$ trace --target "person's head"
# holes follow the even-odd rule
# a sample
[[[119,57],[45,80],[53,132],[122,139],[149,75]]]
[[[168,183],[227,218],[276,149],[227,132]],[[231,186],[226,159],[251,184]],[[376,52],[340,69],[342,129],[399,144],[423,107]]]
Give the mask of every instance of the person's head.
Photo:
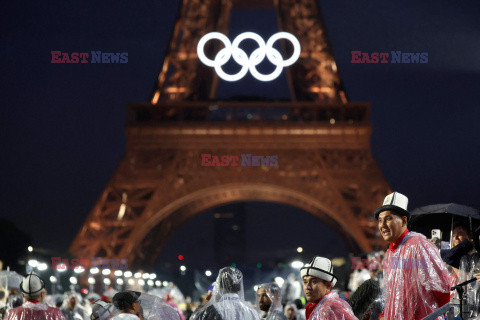
[[[72,292],[66,295],[68,296],[66,297],[67,301],[67,305],[69,309],[74,309],[78,302],[78,300],[76,294],[77,293]]]
[[[281,309],[280,304],[281,306],[280,297],[280,290],[279,286],[275,283],[266,283],[260,285],[258,289],[257,294],[259,301],[259,308],[263,311],[268,312],[273,305],[273,309]]]
[[[135,291],[122,291],[124,292],[119,292],[114,295],[112,302],[116,308],[120,310],[120,313],[128,313],[136,315],[140,315],[140,303],[139,298],[141,294]]]
[[[317,256],[313,258],[311,262],[301,269],[301,274],[303,282],[303,288],[307,301],[312,302],[320,300],[324,295],[330,291],[332,287],[336,284],[337,278],[333,274],[333,266],[330,260],[326,258]]]
[[[259,303],[259,307],[262,311],[266,312],[270,309],[272,302],[268,296],[265,288],[260,287],[257,292],[258,299]]]
[[[307,301],[314,302],[320,300],[327,292],[331,290],[332,286],[332,283],[322,279],[312,276],[304,276],[303,279],[303,288]]]
[[[480,225],[474,232],[473,239],[475,248],[480,254]]]
[[[95,300],[97,301],[93,302],[91,306],[92,310],[90,317],[91,320],[97,320],[104,316],[104,315],[109,314],[109,304],[101,300]]]
[[[31,272],[23,279],[20,285],[20,289],[25,300],[35,301],[38,302],[42,302],[46,296],[46,292],[44,282],[37,274]]]
[[[398,215],[395,211],[389,211],[384,211],[379,214],[378,221],[378,228],[383,238],[387,241],[391,243],[395,243],[398,239],[405,231],[407,228],[407,217]]]
[[[469,228],[462,224],[455,224],[453,228],[452,234],[452,238],[453,246],[454,247],[461,243],[462,241],[466,239],[470,240],[471,238],[470,234],[468,230],[468,229]]]
[[[407,210],[408,198],[402,194],[397,192],[393,192],[386,197],[383,203],[383,205],[375,210],[375,217],[378,221],[378,228],[383,239],[394,244],[407,228],[408,221],[410,214]]]
[[[241,291],[243,283],[243,277],[241,271],[235,268],[231,267],[225,267],[220,270],[217,280],[218,287],[221,294],[230,293],[237,293]]]
[[[295,304],[294,304],[288,303],[290,304],[286,304],[284,311],[285,316],[290,320],[294,319],[297,313],[297,309]]]

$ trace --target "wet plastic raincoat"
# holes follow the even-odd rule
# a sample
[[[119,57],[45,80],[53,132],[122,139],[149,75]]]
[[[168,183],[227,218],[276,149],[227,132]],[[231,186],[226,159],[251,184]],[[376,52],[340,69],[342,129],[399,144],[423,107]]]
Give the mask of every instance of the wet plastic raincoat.
[[[385,288],[384,293],[385,301],[385,308],[383,314],[385,320],[409,320],[422,319],[449,301],[450,297],[450,289],[449,285],[450,279],[448,272],[440,256],[439,250],[421,234],[407,231],[399,238],[396,244],[391,244],[383,261]]]
[[[44,303],[27,301],[21,306],[8,311],[6,318],[8,320],[29,320],[33,319],[38,320],[65,320],[65,319],[61,311],[57,308],[50,307]]]
[[[480,273],[480,253],[476,252],[474,254],[468,255],[462,257],[460,262],[459,277],[459,282],[463,282],[472,279],[474,274]],[[476,281],[471,283],[464,287],[465,291],[466,301],[464,299],[464,302],[467,306],[469,312],[474,316],[480,316],[480,281]]]
[[[192,315],[191,320],[260,320],[259,316],[255,309],[248,303],[244,300],[243,277],[242,273],[236,268],[227,267],[220,270],[213,291],[212,297],[206,305]]]
[[[160,298],[159,297],[144,293],[141,293],[138,299],[140,303],[140,313],[144,320],[181,320],[176,310],[174,309]],[[120,319],[135,319],[132,314],[120,313],[119,309],[114,308],[115,310],[111,311],[110,318],[101,318],[102,320],[107,319],[117,320]],[[111,317],[114,313],[117,316]]]
[[[349,304],[344,300],[339,297],[337,293],[332,292],[328,292],[316,305],[312,312],[307,320],[359,320],[354,314]]]
[[[90,316],[90,320],[105,320],[110,319],[117,315],[118,311],[112,303],[107,303],[101,300],[96,300],[92,305],[92,312]]]
[[[271,302],[270,308],[269,308],[268,312],[261,317],[262,319],[271,320],[287,320],[286,316],[284,315],[283,310],[281,303],[281,299],[280,290],[279,286],[275,283],[267,283],[261,284],[258,288],[258,290],[265,289],[265,292]],[[257,300],[257,306],[259,303]],[[258,295],[257,298],[258,301]]]

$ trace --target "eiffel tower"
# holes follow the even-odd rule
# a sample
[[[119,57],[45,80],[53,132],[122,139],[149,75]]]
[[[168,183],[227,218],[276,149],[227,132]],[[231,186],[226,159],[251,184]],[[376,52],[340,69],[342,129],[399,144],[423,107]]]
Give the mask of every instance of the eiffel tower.
[[[128,117],[126,127],[127,142],[125,155],[70,247],[70,252],[80,258],[105,257],[112,259],[128,258],[129,268],[152,268],[158,254],[169,239],[187,220],[209,208],[240,201],[270,201],[298,207],[321,219],[337,232],[353,252],[372,251],[376,242],[376,229],[370,215],[390,189],[372,155],[370,146],[371,126],[369,117],[370,103],[349,103],[339,75],[320,9],[317,0],[183,0],[157,82],[149,102],[128,105]],[[200,38],[208,32],[217,31],[227,35],[231,10],[238,8],[251,9],[270,8],[276,11],[280,31],[291,32],[301,43],[300,59],[286,70],[291,99],[287,101],[218,101],[216,93],[219,81],[214,69],[203,65],[198,58],[196,48]],[[202,154],[223,155],[278,155],[278,166],[234,166],[216,167],[202,166]],[[210,56],[222,48],[219,44],[211,43],[204,48]],[[285,57],[292,50],[284,44],[282,48]]]

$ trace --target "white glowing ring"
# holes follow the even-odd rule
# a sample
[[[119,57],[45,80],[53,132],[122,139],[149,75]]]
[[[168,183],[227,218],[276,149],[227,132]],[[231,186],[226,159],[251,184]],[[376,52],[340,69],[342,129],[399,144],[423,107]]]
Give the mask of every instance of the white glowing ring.
[[[227,73],[223,71],[222,66],[229,60],[233,53],[228,52],[227,48],[222,48],[217,55],[214,60],[215,64],[215,70],[218,76],[223,79],[227,81],[237,81],[243,78],[247,74],[249,69],[248,64],[248,57],[246,53],[242,50],[237,48],[233,54],[234,60],[237,61],[244,61],[241,70],[237,73],[232,75]],[[226,61],[223,64],[222,61]]]
[[[300,57],[301,49],[299,41],[292,34],[285,32],[280,32],[271,36],[267,43],[258,35],[252,32],[246,32],[237,36],[231,44],[229,40],[225,35],[217,32],[211,32],[202,37],[197,46],[197,53],[201,62],[210,67],[214,67],[219,77],[224,80],[229,81],[236,81],[243,78],[249,70],[256,79],[262,81],[270,81],[276,79],[281,73],[284,67],[292,65]],[[273,48],[273,44],[280,39],[284,39],[288,40],[292,43],[294,50],[292,56],[285,61],[279,51]],[[225,47],[218,52],[214,60],[207,58],[204,52],[204,47],[206,42],[215,39],[221,41]],[[250,39],[256,41],[259,47],[253,51],[249,58],[243,49],[239,48],[240,43],[246,39]],[[266,75],[259,72],[256,68],[266,57],[277,68],[271,73]],[[236,63],[242,66],[241,70],[237,73],[232,75],[223,71],[222,66],[228,62],[232,56]]]
[[[197,46],[197,50],[198,58],[206,65],[210,67],[214,67],[216,63],[215,62],[215,61],[208,58],[206,56],[204,52],[204,47],[205,45],[209,40],[216,39],[220,41],[225,45],[225,49],[227,49],[227,52],[232,50],[231,49],[231,44],[229,39],[224,35],[218,32],[212,32],[203,36],[200,40]],[[230,53],[223,64],[227,62],[230,58],[231,54],[231,51]]]

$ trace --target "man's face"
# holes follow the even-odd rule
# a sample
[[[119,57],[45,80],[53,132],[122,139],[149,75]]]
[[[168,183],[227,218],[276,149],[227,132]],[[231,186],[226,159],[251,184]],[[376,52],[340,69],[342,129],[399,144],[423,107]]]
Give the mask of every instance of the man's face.
[[[459,244],[465,239],[469,239],[468,233],[467,232],[463,227],[459,226],[458,226],[454,228],[452,235],[453,242],[453,246],[457,246]]]
[[[407,218],[398,216],[398,215],[391,211],[384,211],[379,214],[378,223],[378,227],[381,234],[384,239],[385,240],[391,243],[395,243],[396,241],[402,234],[405,230],[407,226]]]
[[[303,289],[306,297],[306,301],[313,302],[320,300],[331,288],[331,283],[316,277],[310,276],[304,276],[303,279]]]
[[[264,288],[260,288],[257,293],[259,301],[259,306],[260,310],[267,312],[269,310],[272,303],[272,302],[269,297],[268,297],[265,289]]]
[[[71,296],[68,301],[68,305],[70,309],[73,309],[76,305],[77,301],[75,297],[73,296]]]
[[[132,314],[139,315],[140,313],[140,305],[139,301],[134,302],[132,305],[132,309],[133,307],[134,313]]]
[[[294,315],[295,317],[295,312],[293,306],[292,308],[291,306],[287,308],[286,313],[286,317],[289,319],[293,319]]]

